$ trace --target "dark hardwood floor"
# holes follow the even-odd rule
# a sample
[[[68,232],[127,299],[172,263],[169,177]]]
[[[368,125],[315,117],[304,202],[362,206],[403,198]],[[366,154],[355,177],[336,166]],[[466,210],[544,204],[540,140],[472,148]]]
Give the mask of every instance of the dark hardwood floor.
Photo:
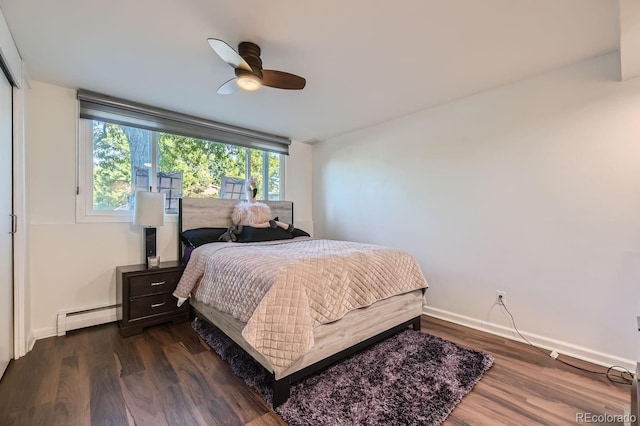
[[[39,340],[28,355],[11,363],[0,383],[0,425],[244,425],[287,425],[280,417],[269,409],[258,394],[249,388],[200,340],[188,323],[170,324],[146,328],[143,334],[122,339],[115,323],[72,332],[65,336]],[[424,316],[421,330],[468,347],[491,353],[495,358],[495,364],[452,412],[445,424],[498,425],[553,425],[576,424],[576,413],[621,415],[630,398],[628,386],[612,384],[603,377],[571,368],[526,345]],[[571,360],[581,366],[605,371],[602,368]]]

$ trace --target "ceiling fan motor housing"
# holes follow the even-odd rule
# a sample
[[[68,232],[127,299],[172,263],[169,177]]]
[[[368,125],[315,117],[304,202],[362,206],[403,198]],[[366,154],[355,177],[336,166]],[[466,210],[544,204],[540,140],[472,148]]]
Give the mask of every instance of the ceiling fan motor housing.
[[[236,76],[239,77],[244,74],[252,73],[262,80],[263,76],[262,71],[262,62],[260,57],[261,51],[259,46],[251,42],[241,42],[238,47],[238,52],[241,57],[247,62],[252,69],[252,72],[240,68],[236,68],[235,71]]]

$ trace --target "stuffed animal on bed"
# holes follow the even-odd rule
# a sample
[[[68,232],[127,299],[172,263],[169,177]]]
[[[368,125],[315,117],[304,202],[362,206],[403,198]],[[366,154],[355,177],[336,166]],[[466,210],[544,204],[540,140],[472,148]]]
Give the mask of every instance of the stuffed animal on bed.
[[[257,193],[257,185],[255,179],[251,178],[246,182],[246,189],[248,197],[248,201],[241,201],[235,206],[231,217],[233,225],[219,238],[223,241],[237,241],[237,235],[242,233],[244,226],[250,226],[256,228],[275,228],[279,227],[291,233],[295,229],[292,224],[288,224],[272,218],[270,207],[264,203],[256,201],[255,197]]]

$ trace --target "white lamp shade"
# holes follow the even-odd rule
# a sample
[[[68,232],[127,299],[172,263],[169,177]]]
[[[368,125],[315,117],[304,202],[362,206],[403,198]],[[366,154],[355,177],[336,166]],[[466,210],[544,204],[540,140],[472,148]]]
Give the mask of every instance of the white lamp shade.
[[[135,195],[134,220],[134,224],[137,225],[150,227],[161,226],[164,224],[164,217],[165,197],[165,193],[142,191],[137,191]]]

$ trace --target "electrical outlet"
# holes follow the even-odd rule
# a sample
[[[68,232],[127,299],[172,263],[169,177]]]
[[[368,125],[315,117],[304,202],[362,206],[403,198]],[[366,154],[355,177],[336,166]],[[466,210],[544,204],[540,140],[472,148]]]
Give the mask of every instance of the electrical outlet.
[[[495,303],[498,304],[502,304],[506,302],[506,297],[507,295],[506,291],[502,291],[498,290],[497,292],[496,290],[496,298]]]

